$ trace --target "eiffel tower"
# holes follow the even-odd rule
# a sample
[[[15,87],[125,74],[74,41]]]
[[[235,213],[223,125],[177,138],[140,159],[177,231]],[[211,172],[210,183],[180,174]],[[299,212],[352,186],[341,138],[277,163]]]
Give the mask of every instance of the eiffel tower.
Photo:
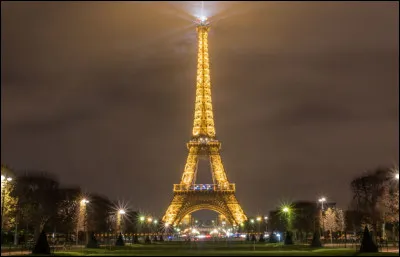
[[[168,208],[163,218],[165,224],[174,226],[180,223],[183,218],[193,212],[204,209],[212,210],[220,214],[232,225],[238,225],[248,220],[237,200],[235,194],[235,184],[229,182],[223,166],[219,151],[221,147],[221,143],[217,139],[214,124],[211,96],[211,90],[209,60],[208,47],[208,39],[209,25],[205,20],[201,20],[197,26],[198,50],[196,94],[193,128],[191,140],[186,144],[189,151],[186,163],[180,184],[174,184],[173,189],[173,199]],[[197,172],[198,162],[200,158],[208,158],[211,164],[213,184],[195,184]]]

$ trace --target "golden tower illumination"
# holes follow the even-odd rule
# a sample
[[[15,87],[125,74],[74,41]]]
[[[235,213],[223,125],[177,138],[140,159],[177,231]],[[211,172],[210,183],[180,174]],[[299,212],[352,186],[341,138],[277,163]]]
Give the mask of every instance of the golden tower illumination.
[[[210,72],[208,48],[208,33],[210,28],[205,19],[202,19],[197,26],[198,46],[197,74],[196,85],[196,93],[193,128],[191,140],[186,144],[189,152],[180,184],[175,184],[173,189],[174,197],[163,218],[163,222],[168,224],[177,225],[187,215],[195,211],[203,209],[208,209],[213,210],[224,216],[230,223],[236,225],[240,224],[247,219],[235,196],[235,184],[229,182],[226,175],[219,152],[221,144],[216,138],[212,105],[211,91]],[[211,163],[213,184],[195,184],[196,174],[198,162],[200,156],[208,157]]]

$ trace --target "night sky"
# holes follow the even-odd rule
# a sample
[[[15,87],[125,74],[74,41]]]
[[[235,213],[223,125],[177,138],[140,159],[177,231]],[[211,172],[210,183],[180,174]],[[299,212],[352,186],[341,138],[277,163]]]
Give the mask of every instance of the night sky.
[[[29,169],[46,170],[57,174],[63,185],[80,185],[87,191],[106,195],[112,199],[129,201],[132,208],[163,215],[172,198],[172,185],[180,181],[187,155],[186,143],[191,136],[195,95],[197,45],[195,27],[191,20],[199,13],[201,2],[36,2],[3,2],[1,7],[1,162],[17,170]],[[213,15],[209,41],[214,114],[217,136],[222,143],[222,159],[230,181],[236,183],[238,199],[247,215],[263,214],[277,206],[282,200],[315,200],[322,195],[346,208],[350,200],[350,180],[359,174],[380,165],[390,166],[399,162],[399,61],[399,2],[247,2],[205,2],[205,15]]]

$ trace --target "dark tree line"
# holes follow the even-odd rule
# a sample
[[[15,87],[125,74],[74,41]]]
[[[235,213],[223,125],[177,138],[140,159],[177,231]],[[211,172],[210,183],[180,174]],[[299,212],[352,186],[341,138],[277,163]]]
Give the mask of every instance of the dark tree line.
[[[76,235],[77,229],[77,221],[82,193],[80,187],[70,188],[61,187],[56,177],[49,173],[38,171],[27,171],[22,175],[15,178],[11,196],[17,200],[16,207],[16,214],[18,231],[22,231],[26,235],[33,235],[33,240],[36,241],[43,230],[49,233],[55,232],[59,233],[66,234],[68,238],[72,238],[72,234]],[[113,203],[106,197],[99,195],[84,195],[90,200],[87,206],[87,214],[85,226],[87,232],[115,232],[115,226],[110,218],[115,210]],[[127,227],[130,231],[134,230],[130,222],[128,222]],[[13,232],[15,228],[10,228]]]

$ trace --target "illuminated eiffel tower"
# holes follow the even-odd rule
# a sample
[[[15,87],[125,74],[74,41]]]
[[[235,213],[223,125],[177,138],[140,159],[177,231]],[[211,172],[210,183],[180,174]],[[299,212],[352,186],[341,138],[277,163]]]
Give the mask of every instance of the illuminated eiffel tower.
[[[189,151],[182,178],[180,184],[174,184],[173,191],[173,199],[168,208],[163,218],[163,222],[169,225],[176,225],[180,223],[182,219],[193,212],[204,209],[212,210],[218,213],[233,225],[238,225],[247,220],[247,218],[237,200],[235,194],[235,184],[229,183],[221,159],[219,151],[221,147],[221,143],[217,139],[214,124],[211,96],[211,90],[208,45],[208,39],[209,25],[205,20],[201,20],[197,26],[198,42],[198,54],[197,71],[196,94],[194,118],[192,136],[191,140],[186,144]],[[208,158],[211,164],[213,184],[195,184],[198,163],[198,159],[204,157]]]

